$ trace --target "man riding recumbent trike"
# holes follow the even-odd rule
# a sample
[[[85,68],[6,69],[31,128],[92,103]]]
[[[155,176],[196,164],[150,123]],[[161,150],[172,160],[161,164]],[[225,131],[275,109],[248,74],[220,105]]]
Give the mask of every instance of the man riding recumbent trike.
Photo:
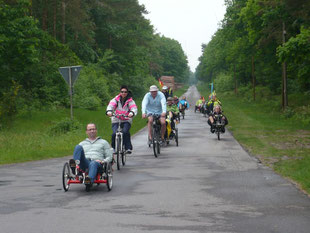
[[[113,174],[112,163],[113,159],[112,154],[112,150],[108,142],[104,140],[97,136],[97,129],[95,123],[88,123],[86,130],[88,137],[78,145],[74,148],[73,158],[64,164],[62,177],[63,179],[63,187],[65,191],[68,191],[70,184],[85,184],[86,188],[86,191],[89,191],[93,184],[98,184],[105,183],[109,191],[112,189],[113,183]]]
[[[220,134],[225,133],[225,127],[228,123],[228,121],[227,117],[222,114],[222,110],[220,105],[216,105],[214,108],[213,113],[209,115],[208,123],[211,127],[210,129],[211,133],[216,133],[218,138],[219,141],[220,139]]]
[[[189,104],[186,99],[186,96],[183,96],[181,100],[178,102],[178,106],[180,114],[181,116],[182,114],[182,119],[186,118],[185,117],[185,110],[188,110],[189,108]]]
[[[179,110],[177,106],[173,102],[173,98],[170,98],[170,96],[167,100],[167,107],[166,128],[165,139],[167,144],[169,144],[170,140],[175,140],[177,147],[178,145],[178,130],[177,125],[179,122]]]

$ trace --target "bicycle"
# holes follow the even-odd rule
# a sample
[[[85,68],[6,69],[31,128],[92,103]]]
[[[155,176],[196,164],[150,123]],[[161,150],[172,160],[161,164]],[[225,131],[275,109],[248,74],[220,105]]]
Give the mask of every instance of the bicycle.
[[[215,125],[215,132],[217,135],[219,141],[220,139],[220,134],[223,133],[223,129],[225,126],[225,122],[222,122],[222,116],[218,114],[216,114],[214,115]]]
[[[84,182],[85,178],[88,174],[88,170],[87,168],[85,172],[80,168],[79,164],[77,164],[75,170],[75,174],[73,174],[71,169],[69,165],[70,162],[65,162],[63,167],[62,176],[62,178],[63,188],[66,193],[69,189],[71,184],[85,184],[86,192],[90,191],[91,185],[92,184],[87,184]],[[98,185],[104,183],[102,184],[106,184],[108,191],[111,191],[113,186],[113,173],[112,164],[110,163],[102,163],[97,172],[96,177],[93,183]]]
[[[186,107],[181,104],[180,105],[179,110],[182,116],[182,119],[186,118],[185,117],[185,111]]]
[[[166,143],[168,144],[171,142],[169,141],[174,139],[176,143],[176,145],[177,147],[179,143],[178,138],[178,128],[177,126],[179,121],[175,122],[175,127],[176,128],[172,129],[171,124],[171,118],[169,117],[168,116],[166,120],[167,124],[166,135],[165,134],[166,139]]]
[[[121,163],[124,167],[126,163],[126,154],[125,147],[123,143],[123,134],[121,124],[122,123],[120,118],[123,117],[128,117],[122,114],[114,114],[115,118],[119,119],[118,120],[118,128],[116,132],[115,140],[116,158],[117,169],[120,170],[121,165]]]
[[[152,130],[152,140],[151,145],[152,143],[153,147],[154,156],[157,158],[160,153],[160,148],[161,130],[160,115],[154,115],[156,114],[152,115],[153,119]],[[149,146],[150,148],[150,143]]]

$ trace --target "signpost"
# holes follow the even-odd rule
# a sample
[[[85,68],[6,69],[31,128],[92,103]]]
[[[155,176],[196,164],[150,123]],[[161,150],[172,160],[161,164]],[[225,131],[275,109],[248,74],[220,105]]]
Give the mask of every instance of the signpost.
[[[59,71],[63,78],[69,86],[70,103],[70,107],[71,119],[73,119],[73,86],[78,77],[79,74],[81,69],[82,69],[82,66],[70,66],[66,67],[61,67],[60,66]]]

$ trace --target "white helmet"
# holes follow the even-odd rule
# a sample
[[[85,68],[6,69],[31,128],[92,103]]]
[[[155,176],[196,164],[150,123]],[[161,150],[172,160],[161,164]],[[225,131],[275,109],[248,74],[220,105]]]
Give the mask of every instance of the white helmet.
[[[163,86],[162,90],[168,90],[168,87],[167,86]]]

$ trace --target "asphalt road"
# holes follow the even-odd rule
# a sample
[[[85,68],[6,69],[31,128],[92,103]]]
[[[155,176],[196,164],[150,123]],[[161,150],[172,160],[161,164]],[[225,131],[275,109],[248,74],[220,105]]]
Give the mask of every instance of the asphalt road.
[[[163,148],[160,156],[156,158],[146,144],[146,129],[133,136],[134,154],[128,158],[127,164],[119,171],[114,172],[114,187],[110,193],[104,185],[94,187],[90,192],[85,192],[84,185],[72,185],[67,193],[62,190],[61,176],[63,163],[70,157],[4,166],[0,166],[0,233],[18,233],[93,232],[131,233],[150,232],[156,233],[171,232],[209,232],[226,233],[230,232],[261,233],[277,232],[281,233],[310,232],[310,199],[289,182],[262,165],[254,158],[242,149],[229,132],[225,133],[220,141],[211,133],[204,117],[193,110],[194,103],[198,98],[198,91],[192,86],[186,94],[192,106],[179,126],[179,148],[173,143]]]

